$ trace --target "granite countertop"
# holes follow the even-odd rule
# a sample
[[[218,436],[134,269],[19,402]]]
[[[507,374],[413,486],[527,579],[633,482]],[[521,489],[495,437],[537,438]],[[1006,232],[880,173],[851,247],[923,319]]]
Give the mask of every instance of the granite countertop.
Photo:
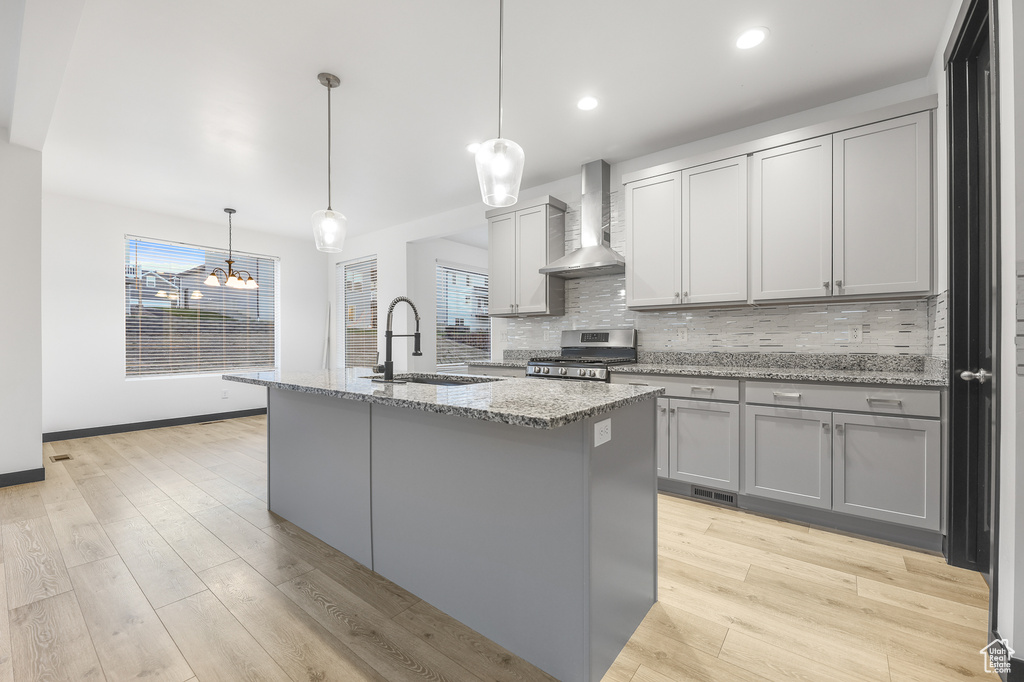
[[[275,371],[222,376],[226,380],[335,397],[535,428],[551,429],[565,425],[664,394],[663,388],[609,384],[597,382],[551,381],[522,378],[497,378],[493,381],[481,382],[480,375],[466,376],[464,380],[474,382],[456,386],[440,386],[414,383],[398,384],[375,383],[367,376],[358,376],[350,370],[343,373],[330,371],[304,372]],[[396,378],[416,375],[398,374]],[[459,375],[447,375],[454,380]]]
[[[640,364],[611,366],[612,377],[616,374],[656,374],[674,376],[712,377],[755,380],[790,381],[807,381],[827,383],[894,385],[915,387],[946,387],[948,383],[948,365],[944,359],[924,356],[811,354],[783,353],[738,353],[716,352],[690,353],[648,353],[640,352]],[[548,351],[516,351],[503,362],[471,362],[472,367],[487,367],[525,368],[527,356],[531,353],[538,355],[559,353]]]

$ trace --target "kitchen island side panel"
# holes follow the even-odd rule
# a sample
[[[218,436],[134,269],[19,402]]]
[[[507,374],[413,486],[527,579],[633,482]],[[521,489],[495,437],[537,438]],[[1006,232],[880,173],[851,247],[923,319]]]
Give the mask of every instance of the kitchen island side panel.
[[[586,481],[584,421],[553,429],[534,429],[374,404],[372,425],[374,570],[562,681],[582,682],[586,664]]]
[[[370,404],[362,402],[336,399],[286,389],[268,388],[268,489],[270,510],[366,566],[372,568],[370,488]]]
[[[589,449],[589,577],[590,667],[592,680],[600,680],[657,599],[657,501],[656,398],[586,420],[584,432]],[[611,441],[594,447],[595,425],[611,417]]]

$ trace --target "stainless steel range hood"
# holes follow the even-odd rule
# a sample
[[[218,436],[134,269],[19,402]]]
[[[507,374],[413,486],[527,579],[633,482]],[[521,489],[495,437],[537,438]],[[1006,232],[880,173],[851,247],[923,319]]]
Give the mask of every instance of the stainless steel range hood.
[[[580,219],[581,247],[540,269],[539,272],[567,279],[616,274],[625,272],[625,259],[610,248],[610,166],[603,160],[596,160],[582,166],[582,187],[583,193]]]

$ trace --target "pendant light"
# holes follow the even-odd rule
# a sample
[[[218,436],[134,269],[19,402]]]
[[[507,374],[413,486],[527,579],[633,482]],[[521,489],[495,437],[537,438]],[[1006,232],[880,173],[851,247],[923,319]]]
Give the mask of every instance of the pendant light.
[[[331,89],[340,85],[340,80],[337,76],[327,73],[319,73],[318,78],[319,82],[327,88],[328,138],[327,150],[328,154],[327,174],[328,186],[328,209],[316,211],[312,216],[312,222],[317,249],[323,252],[332,253],[341,253],[347,230],[347,218],[342,214],[332,209],[331,200]]]
[[[502,69],[504,0],[499,0],[499,61],[498,96],[498,138],[488,140],[480,144],[475,156],[476,165],[483,202],[488,206],[501,207],[511,206],[517,202],[525,159],[523,149],[514,141],[502,138],[502,116],[503,74]]]
[[[232,249],[232,215],[237,211],[232,208],[225,208],[224,212],[228,214],[229,222],[229,255],[226,261],[227,269],[215,267],[203,283],[208,286],[221,286],[220,278],[221,274],[225,279],[224,286],[232,288],[247,289],[258,289],[258,282],[245,270],[233,270]],[[203,298],[199,292],[194,292],[191,298]]]

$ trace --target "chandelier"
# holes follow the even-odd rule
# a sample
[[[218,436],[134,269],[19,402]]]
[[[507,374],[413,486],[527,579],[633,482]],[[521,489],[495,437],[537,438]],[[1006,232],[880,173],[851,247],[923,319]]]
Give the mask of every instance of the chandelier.
[[[224,286],[232,288],[247,289],[259,289],[258,285],[255,279],[245,270],[233,270],[232,249],[232,215],[237,211],[232,208],[225,208],[224,212],[228,214],[229,220],[229,255],[226,261],[227,269],[215,267],[203,283],[208,286],[221,286],[220,275],[225,277]]]

